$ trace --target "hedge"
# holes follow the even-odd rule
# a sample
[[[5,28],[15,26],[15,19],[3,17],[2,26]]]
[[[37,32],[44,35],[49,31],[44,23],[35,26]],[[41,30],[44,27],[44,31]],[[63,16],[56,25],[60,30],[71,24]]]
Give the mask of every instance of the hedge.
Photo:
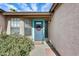
[[[34,44],[31,39],[27,38],[28,37],[17,35],[19,36],[15,35],[11,35],[1,34],[0,37],[0,55],[3,56],[28,56],[31,50],[33,49],[34,45]]]

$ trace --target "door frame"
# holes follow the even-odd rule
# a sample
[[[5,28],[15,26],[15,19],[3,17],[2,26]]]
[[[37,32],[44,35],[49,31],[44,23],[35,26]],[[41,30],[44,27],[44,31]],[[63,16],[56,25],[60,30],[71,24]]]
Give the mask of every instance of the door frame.
[[[41,18],[37,18],[39,19],[32,19],[32,37],[33,41],[35,41],[34,32],[34,22],[37,21],[43,21],[43,36],[44,34],[43,38],[45,39],[45,19]]]

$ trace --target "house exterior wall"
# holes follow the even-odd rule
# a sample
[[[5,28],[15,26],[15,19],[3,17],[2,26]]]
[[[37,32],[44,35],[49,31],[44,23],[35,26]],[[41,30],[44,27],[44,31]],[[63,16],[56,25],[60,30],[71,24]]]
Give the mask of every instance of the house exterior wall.
[[[79,55],[79,4],[74,4],[70,3],[72,4],[68,3],[70,4],[66,3],[64,4],[63,4],[59,7],[57,9],[52,17],[52,19],[49,25],[49,39],[50,41],[54,46],[61,56],[62,55],[68,55],[66,56],[71,55],[75,55],[75,56]]]
[[[2,14],[1,12],[0,15],[0,34],[1,32],[1,31],[5,31],[5,19],[3,15]]]

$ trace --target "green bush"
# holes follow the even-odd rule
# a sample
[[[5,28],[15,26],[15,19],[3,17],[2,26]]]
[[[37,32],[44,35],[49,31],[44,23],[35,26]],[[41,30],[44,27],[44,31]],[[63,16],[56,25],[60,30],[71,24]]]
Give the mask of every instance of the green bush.
[[[29,54],[32,49],[34,45],[31,39],[27,38],[28,37],[17,35],[19,36],[13,35],[9,35],[3,34],[5,35],[0,35],[0,55],[3,56],[24,56],[29,55]]]

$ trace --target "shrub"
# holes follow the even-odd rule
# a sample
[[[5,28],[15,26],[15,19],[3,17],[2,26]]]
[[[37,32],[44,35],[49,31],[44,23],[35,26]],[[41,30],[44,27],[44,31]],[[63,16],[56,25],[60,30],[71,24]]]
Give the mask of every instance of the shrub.
[[[0,38],[0,55],[3,56],[24,56],[29,55],[29,54],[32,49],[34,45],[31,39],[28,38],[24,36],[21,36],[17,35],[19,36],[12,35],[8,35],[4,34],[6,35],[1,35]]]

